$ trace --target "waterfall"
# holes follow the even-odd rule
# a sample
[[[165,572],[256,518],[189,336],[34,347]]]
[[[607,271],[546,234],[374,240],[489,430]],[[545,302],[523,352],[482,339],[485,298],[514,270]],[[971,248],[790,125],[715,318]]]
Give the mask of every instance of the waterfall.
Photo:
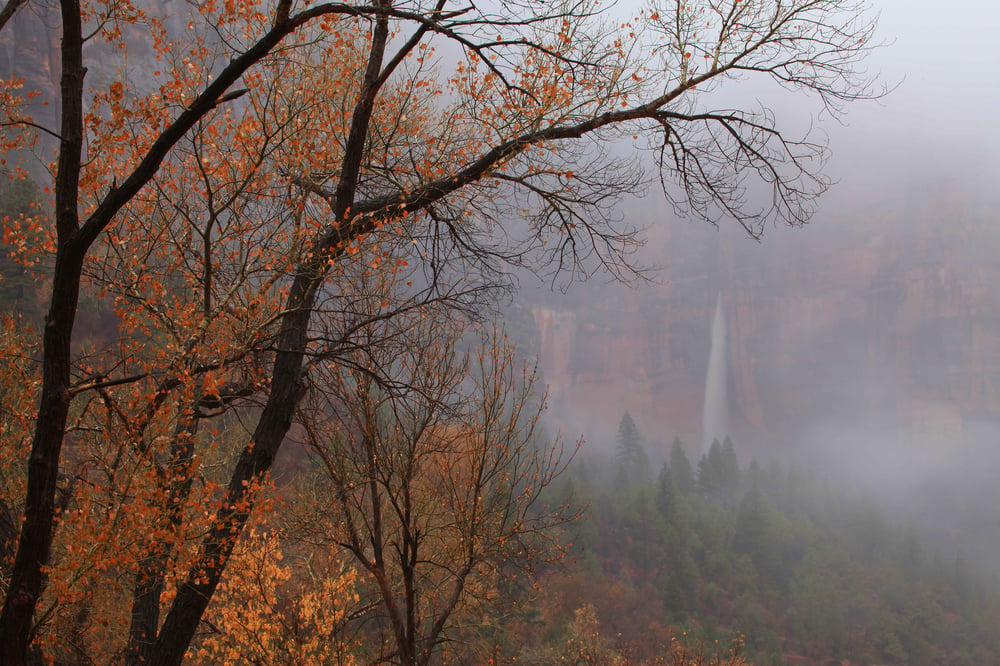
[[[721,292],[718,296],[711,331],[711,343],[703,407],[703,452],[707,453],[713,440],[717,438],[721,442],[728,433],[727,373],[726,326],[722,305]]]

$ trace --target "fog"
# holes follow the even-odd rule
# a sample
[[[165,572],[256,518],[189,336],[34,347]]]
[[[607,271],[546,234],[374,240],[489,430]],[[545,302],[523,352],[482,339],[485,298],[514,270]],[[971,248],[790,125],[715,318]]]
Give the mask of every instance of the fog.
[[[676,217],[653,186],[643,200],[623,202],[622,215],[647,230],[648,241],[639,261],[660,267],[646,284],[610,285],[598,278],[558,296],[529,293],[543,371],[550,386],[552,423],[567,435],[584,434],[586,451],[613,452],[618,417],[629,409],[658,460],[676,434],[692,455],[701,455],[702,403],[711,344],[711,320],[718,295],[728,321],[728,420],[742,463],[752,458],[820,470],[826,480],[871,495],[894,522],[915,522],[933,548],[966,550],[982,570],[1000,574],[991,552],[1000,547],[1000,521],[995,480],[1000,474],[1000,281],[996,257],[1000,256],[999,193],[995,183],[1000,164],[1000,129],[993,116],[998,108],[1000,53],[992,45],[1000,14],[991,2],[951,3],[879,2],[881,47],[867,62],[893,90],[879,101],[853,103],[843,118],[831,118],[803,97],[744,88],[727,94],[724,105],[773,105],[779,125],[798,130],[812,126],[827,136],[831,153],[825,172],[836,181],[804,228],[768,228],[759,243],[734,224],[717,227]]]

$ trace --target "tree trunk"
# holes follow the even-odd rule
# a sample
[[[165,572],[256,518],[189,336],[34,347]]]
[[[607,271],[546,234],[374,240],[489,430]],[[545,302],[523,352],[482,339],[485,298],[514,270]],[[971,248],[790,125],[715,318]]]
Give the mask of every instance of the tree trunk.
[[[60,456],[71,398],[69,390],[72,332],[77,308],[83,257],[87,248],[78,246],[78,188],[83,131],[82,91],[85,72],[82,57],[82,32],[79,0],[60,0],[63,25],[61,93],[61,141],[56,179],[56,208],[57,250],[50,306],[43,335],[43,374],[41,395],[29,464],[24,516],[9,588],[0,616],[0,660],[5,664],[24,664],[28,657],[28,647],[32,637],[34,612],[43,587],[43,566],[48,563],[54,528],[54,503]]]
[[[148,663],[153,653],[159,622],[160,600],[164,588],[168,562],[172,553],[172,541],[166,544],[150,539],[144,546],[146,554],[139,569],[136,573],[133,592],[129,638],[126,654],[126,663],[131,665]],[[194,438],[199,424],[192,407],[192,413],[188,416],[183,416],[176,426],[168,464],[160,480],[166,487],[167,496],[166,515],[172,531],[176,531],[182,523],[184,505],[189,496],[192,485],[191,466],[194,454]]]
[[[204,541],[202,553],[190,571],[186,582],[180,587],[161,628],[148,663],[156,665],[180,664],[222,575],[225,566],[256,502],[255,483],[270,469],[287,432],[291,426],[293,414],[304,393],[301,375],[309,322],[315,297],[315,278],[300,274],[288,299],[297,305],[283,320],[268,399],[249,445],[244,448],[233,472],[224,503],[218,512],[213,526]]]
[[[331,207],[334,225],[316,244],[314,253],[297,272],[287,299],[287,313],[282,320],[268,398],[250,442],[242,452],[232,475],[225,501],[216,516],[215,524],[204,540],[202,553],[178,592],[160,631],[150,663],[156,666],[179,666],[220,580],[227,562],[256,502],[256,484],[271,467],[291,424],[295,410],[305,391],[301,368],[308,343],[308,332],[318,290],[332,260],[344,251],[352,230],[346,220],[357,191],[357,182],[377,93],[384,81],[379,78],[389,35],[387,18],[379,17],[375,23],[362,93],[355,107],[335,198]],[[378,3],[387,7],[388,1]]]

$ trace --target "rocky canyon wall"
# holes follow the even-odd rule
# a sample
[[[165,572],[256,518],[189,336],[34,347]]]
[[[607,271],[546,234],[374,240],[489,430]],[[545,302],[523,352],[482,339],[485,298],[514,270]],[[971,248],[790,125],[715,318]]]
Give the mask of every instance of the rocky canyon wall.
[[[977,203],[957,185],[909,183],[868,202],[834,203],[808,228],[772,230],[760,244],[729,229],[717,229],[691,222],[669,222],[669,211],[644,204],[637,221],[651,226],[645,260],[661,265],[654,282],[633,286],[584,284],[565,297],[542,296],[531,306],[544,376],[550,387],[552,415],[563,430],[591,432],[599,440],[612,441],[617,422],[627,408],[649,439],[666,444],[677,434],[695,451],[701,436],[701,413],[709,351],[711,320],[717,293],[721,294],[727,318],[729,419],[734,436],[753,448],[782,446],[816,424],[839,423],[898,431],[920,446],[959,446],[972,423],[1000,421],[1000,264],[993,259],[1000,243],[991,208]]]

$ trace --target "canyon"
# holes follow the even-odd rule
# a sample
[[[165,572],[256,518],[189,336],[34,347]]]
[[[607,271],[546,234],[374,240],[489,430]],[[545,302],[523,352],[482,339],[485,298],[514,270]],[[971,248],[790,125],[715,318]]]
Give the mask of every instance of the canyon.
[[[913,178],[858,200],[834,190],[812,224],[796,229],[769,229],[759,242],[732,228],[676,219],[653,195],[624,209],[624,215],[648,234],[640,259],[658,266],[650,280],[628,286],[595,280],[574,287],[565,295],[538,292],[529,295],[541,367],[549,387],[552,418],[566,432],[584,431],[595,440],[612,441],[617,421],[627,409],[650,440],[665,447],[678,434],[691,452],[700,454],[702,408],[715,302],[720,297],[727,322],[728,412],[731,434],[746,451],[775,450],[809,429],[835,423],[897,432],[916,447],[957,447],[1000,418],[1000,271],[994,258],[1000,246],[1000,230],[990,226],[993,208],[955,182]]]

